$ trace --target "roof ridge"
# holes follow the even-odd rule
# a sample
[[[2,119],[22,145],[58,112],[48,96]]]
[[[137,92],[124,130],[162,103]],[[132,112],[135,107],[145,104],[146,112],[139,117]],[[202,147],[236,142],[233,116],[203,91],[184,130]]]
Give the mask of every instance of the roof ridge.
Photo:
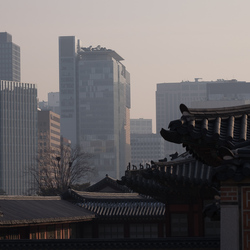
[[[180,104],[180,109],[181,113],[185,116],[190,116],[194,115],[197,116],[208,116],[206,117],[213,116],[229,116],[238,115],[244,113],[250,113],[250,104],[244,105],[235,106],[218,108],[189,108],[184,104]]]

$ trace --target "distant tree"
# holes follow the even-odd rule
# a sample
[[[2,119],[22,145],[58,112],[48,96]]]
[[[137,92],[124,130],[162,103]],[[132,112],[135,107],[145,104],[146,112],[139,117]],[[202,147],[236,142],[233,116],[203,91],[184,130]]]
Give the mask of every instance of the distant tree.
[[[93,173],[93,168],[91,165],[91,161],[92,155],[82,150],[80,146],[76,146],[72,148],[65,146],[61,148],[61,152],[59,153],[49,149],[46,149],[40,152],[37,159],[38,165],[37,169],[33,168],[29,170],[35,178],[37,186],[37,194],[44,196],[55,195],[59,195],[65,192],[69,187],[83,183],[85,178],[90,174]]]

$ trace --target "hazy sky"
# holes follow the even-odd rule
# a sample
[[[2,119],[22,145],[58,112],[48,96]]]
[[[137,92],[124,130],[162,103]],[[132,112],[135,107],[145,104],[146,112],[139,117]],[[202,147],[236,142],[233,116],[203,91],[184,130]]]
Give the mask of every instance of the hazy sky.
[[[12,41],[21,47],[21,82],[37,83],[39,100],[47,100],[47,92],[59,91],[58,54],[58,36],[75,36],[81,40],[84,47],[100,45],[114,50],[125,59],[123,63],[131,75],[131,97],[132,101],[131,118],[152,118],[155,125],[155,98],[156,84],[164,82],[179,82],[183,80],[192,80],[196,77],[200,77],[204,80],[231,79],[250,81],[250,0],[244,0],[122,0],[21,0],[0,0],[0,31],[12,34]]]

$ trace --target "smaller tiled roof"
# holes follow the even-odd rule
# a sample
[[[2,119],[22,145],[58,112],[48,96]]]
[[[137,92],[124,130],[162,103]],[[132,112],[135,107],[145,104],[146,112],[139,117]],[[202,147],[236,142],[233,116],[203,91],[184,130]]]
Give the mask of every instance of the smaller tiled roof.
[[[90,192],[102,192],[103,188],[105,190],[107,190],[107,187],[110,187],[110,192],[128,193],[132,192],[128,187],[120,185],[117,182],[117,180],[107,175],[103,179],[87,188],[85,191]]]
[[[128,200],[143,200],[146,198],[137,193],[109,193],[97,192],[93,192],[81,191],[71,190],[71,195],[74,199],[83,200],[94,200],[98,201],[103,200],[107,201]]]
[[[90,201],[86,201],[82,203],[79,203],[79,205],[88,210],[95,213],[99,217],[103,217],[107,218],[108,217],[114,218],[121,217],[119,218],[126,217],[138,217],[136,218],[143,217],[155,217],[164,216],[165,214],[165,205],[162,203],[154,201],[149,202],[145,200],[146,201],[136,201],[130,200],[132,201],[128,201],[122,202],[124,201],[112,202],[101,202],[96,201],[92,202]]]
[[[0,226],[20,225],[35,224],[52,223],[50,222],[56,223],[88,220],[92,219],[96,216],[93,213],[85,209],[82,209],[75,205],[67,201],[63,200],[59,197],[50,197],[28,196],[0,196],[0,209],[2,213],[2,217],[0,217]]]
[[[71,197],[76,201],[78,205],[90,211],[95,213],[98,218],[106,219],[107,218],[113,218],[115,219],[120,218],[135,217],[138,219],[142,217],[155,218],[164,216],[165,212],[165,205],[162,203],[157,201],[152,198],[147,196],[143,196],[137,193],[104,193],[86,192],[71,190]]]

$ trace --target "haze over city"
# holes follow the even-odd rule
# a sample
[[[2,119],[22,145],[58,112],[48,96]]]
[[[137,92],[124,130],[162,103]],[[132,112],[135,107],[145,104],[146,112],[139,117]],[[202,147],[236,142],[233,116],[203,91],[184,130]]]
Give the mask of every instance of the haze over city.
[[[47,100],[47,92],[59,91],[58,54],[58,36],[75,36],[83,41],[83,46],[95,46],[99,45],[114,50],[124,58],[123,63],[131,75],[131,97],[132,101],[131,118],[151,118],[155,126],[155,92],[157,83],[168,82],[193,81],[197,76],[204,80],[231,79],[249,81],[250,49],[250,33],[248,27],[250,20],[248,12],[250,5],[250,1],[213,0],[207,1],[191,0],[187,1],[181,0],[176,1],[160,0],[155,1],[143,0],[129,1],[105,0],[82,1],[78,0],[68,1],[63,0],[57,1],[34,1],[30,0],[16,1],[7,1],[1,0],[0,5],[1,11],[0,20],[2,32],[9,32],[12,36],[13,42],[21,46],[21,82],[37,83],[39,100]]]

